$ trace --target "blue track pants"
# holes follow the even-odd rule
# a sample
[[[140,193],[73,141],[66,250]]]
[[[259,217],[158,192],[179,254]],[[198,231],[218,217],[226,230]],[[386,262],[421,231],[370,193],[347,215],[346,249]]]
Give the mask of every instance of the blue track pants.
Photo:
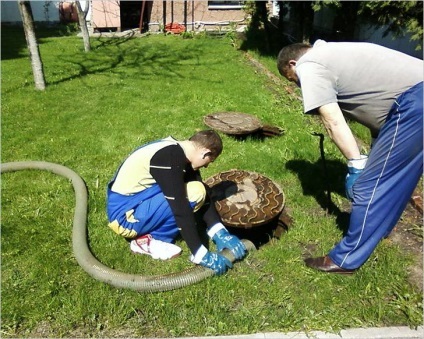
[[[330,251],[329,256],[335,264],[346,269],[356,269],[366,262],[382,238],[390,234],[400,218],[423,172],[423,83],[421,82],[405,92],[396,100],[371,150],[367,164],[364,170],[353,186],[354,196],[348,231],[345,237]]]
[[[175,218],[170,206],[158,184],[156,184],[149,188],[141,192],[128,196],[114,192],[109,188],[113,185],[113,181],[108,185],[107,198],[107,211],[109,222],[109,227],[118,234],[126,238],[135,238],[142,235],[151,234],[155,239],[167,242],[173,242],[179,233]],[[205,200],[206,190],[201,182],[194,181],[187,183],[187,193],[190,206],[195,213],[202,206]]]

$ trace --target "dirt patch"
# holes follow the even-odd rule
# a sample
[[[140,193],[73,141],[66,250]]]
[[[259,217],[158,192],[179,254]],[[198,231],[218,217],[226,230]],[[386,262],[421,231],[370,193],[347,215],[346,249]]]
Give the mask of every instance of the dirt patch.
[[[289,83],[276,75],[270,71],[263,65],[248,53],[245,54],[245,55],[250,64],[260,73],[265,74],[271,81],[273,85],[277,85],[278,89],[282,89],[292,98],[297,100],[302,101],[302,98],[296,94],[296,85]],[[276,94],[277,94],[272,85],[267,88]]]
[[[401,248],[407,253],[413,256],[415,264],[408,268],[409,278],[410,283],[416,286],[422,293],[423,289],[423,218],[422,207],[423,209],[422,200],[422,185],[419,185],[402,215],[402,216],[393,232],[391,234],[388,239],[399,246]],[[414,197],[419,197],[418,199]]]

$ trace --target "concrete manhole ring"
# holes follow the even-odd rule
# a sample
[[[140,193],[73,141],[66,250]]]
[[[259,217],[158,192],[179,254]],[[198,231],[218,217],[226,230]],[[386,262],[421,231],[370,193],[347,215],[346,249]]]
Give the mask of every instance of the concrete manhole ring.
[[[219,112],[211,114],[204,117],[204,123],[211,128],[222,132],[226,134],[233,135],[241,135],[253,133],[261,129],[262,125],[259,119],[252,115],[244,113],[236,112]]]
[[[239,228],[250,228],[263,225],[268,223],[280,215],[283,210],[285,202],[285,197],[283,192],[278,185],[268,178],[260,174],[254,172],[239,170],[229,170],[231,171],[221,172],[207,179],[205,182],[210,188],[210,194],[224,225]]]

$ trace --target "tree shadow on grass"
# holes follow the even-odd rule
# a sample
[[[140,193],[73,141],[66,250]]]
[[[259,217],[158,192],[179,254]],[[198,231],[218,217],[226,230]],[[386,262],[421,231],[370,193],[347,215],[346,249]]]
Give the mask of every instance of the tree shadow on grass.
[[[332,200],[331,195],[337,194],[344,197],[345,195],[344,180],[346,172],[346,166],[342,162],[333,160],[325,162],[325,167],[322,160],[313,163],[303,160],[291,160],[286,163],[286,168],[297,175],[301,183],[303,194],[314,197],[323,210],[325,210],[328,214],[336,216],[338,228],[345,234],[349,224],[350,213],[341,210]]]
[[[199,72],[191,72],[188,76],[186,70],[190,67],[195,68],[203,63],[201,56],[205,53],[200,45],[198,46],[194,45],[189,49],[179,46],[170,51],[170,44],[166,43],[144,44],[138,43],[138,39],[144,38],[120,37],[116,38],[100,38],[92,46],[92,52],[88,53],[80,53],[64,55],[58,58],[59,64],[66,64],[71,65],[74,70],[72,75],[68,74],[48,83],[53,84],[64,82],[76,78],[83,78],[89,75],[93,75],[102,74],[106,76],[115,76],[125,79],[134,74],[140,79],[144,79],[149,80],[153,77],[175,79],[179,81],[205,80]],[[218,59],[216,62],[207,64],[211,67],[222,64]],[[214,80],[207,80],[212,83]]]
[[[24,32],[22,27],[13,25],[5,25],[1,24],[1,60],[7,60],[14,59],[26,57],[26,51],[27,47]]]
[[[43,60],[48,65],[49,73],[45,73],[47,85],[55,85],[79,78],[83,79],[91,75],[100,75],[111,78],[125,80],[136,74],[139,79],[149,80],[153,77],[168,78],[173,81],[183,81],[204,80],[203,75],[198,72],[187,73],[187,67],[195,68],[203,63],[202,56],[204,52],[201,45],[193,45],[189,50],[183,46],[177,46],[170,52],[170,43],[140,44],[139,39],[129,35],[121,37],[109,38],[100,37],[92,41],[92,52],[84,53],[81,39],[81,51],[64,53],[52,58],[47,58]],[[23,40],[9,56],[9,58],[17,57],[25,44],[25,39],[22,34]],[[220,60],[216,60],[216,62],[208,63],[209,67],[222,64]],[[89,82],[82,82],[85,86],[90,87]],[[63,70],[63,65],[67,65],[67,69]],[[209,79],[208,82],[212,83],[215,81]],[[13,91],[13,87],[7,91]]]
[[[54,58],[45,56],[40,52],[43,63],[48,66],[50,74],[46,72],[46,85],[53,85],[88,76],[100,74],[107,76],[117,76],[123,79],[127,79],[129,75],[136,74],[140,78],[151,79],[152,76],[161,76],[183,80],[204,80],[202,74],[193,72],[188,76],[186,70],[188,66],[194,68],[204,62],[201,57],[205,52],[200,45],[192,44],[190,48],[183,46],[175,46],[170,50],[170,43],[141,44],[137,41],[143,37],[134,37],[133,31],[125,35],[114,37],[101,37],[91,39],[91,52],[87,53],[83,52],[83,43],[81,38],[80,50],[76,52],[67,51]],[[10,26],[2,25],[2,60],[21,58],[28,58],[25,35],[21,25]],[[62,32],[60,27],[44,29],[37,27],[36,32],[37,42],[41,45],[47,42],[52,43],[45,38],[67,36],[66,32]],[[216,60],[216,62],[208,63],[209,67],[222,64],[222,60]],[[68,65],[67,71],[63,69],[63,65]]]

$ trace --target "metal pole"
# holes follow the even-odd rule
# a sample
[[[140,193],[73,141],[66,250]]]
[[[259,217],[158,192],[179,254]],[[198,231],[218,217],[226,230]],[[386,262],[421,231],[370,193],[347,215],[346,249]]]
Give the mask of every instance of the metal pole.
[[[194,33],[194,0],[192,0],[192,30]]]
[[[184,21],[185,31],[187,31],[187,0],[184,0]]]
[[[140,17],[139,26],[139,32],[142,33],[143,25],[144,10],[145,10],[146,1],[142,1],[141,13]]]
[[[166,19],[166,1],[164,0],[163,3],[163,30],[165,33]]]
[[[320,148],[321,160],[322,160],[324,172],[324,178],[326,187],[327,195],[327,213],[330,213],[331,205],[331,194],[329,182],[328,174],[325,157],[324,148],[323,141],[324,143],[324,135],[321,133],[317,133],[315,132],[311,134],[320,138],[320,144],[319,142]]]

